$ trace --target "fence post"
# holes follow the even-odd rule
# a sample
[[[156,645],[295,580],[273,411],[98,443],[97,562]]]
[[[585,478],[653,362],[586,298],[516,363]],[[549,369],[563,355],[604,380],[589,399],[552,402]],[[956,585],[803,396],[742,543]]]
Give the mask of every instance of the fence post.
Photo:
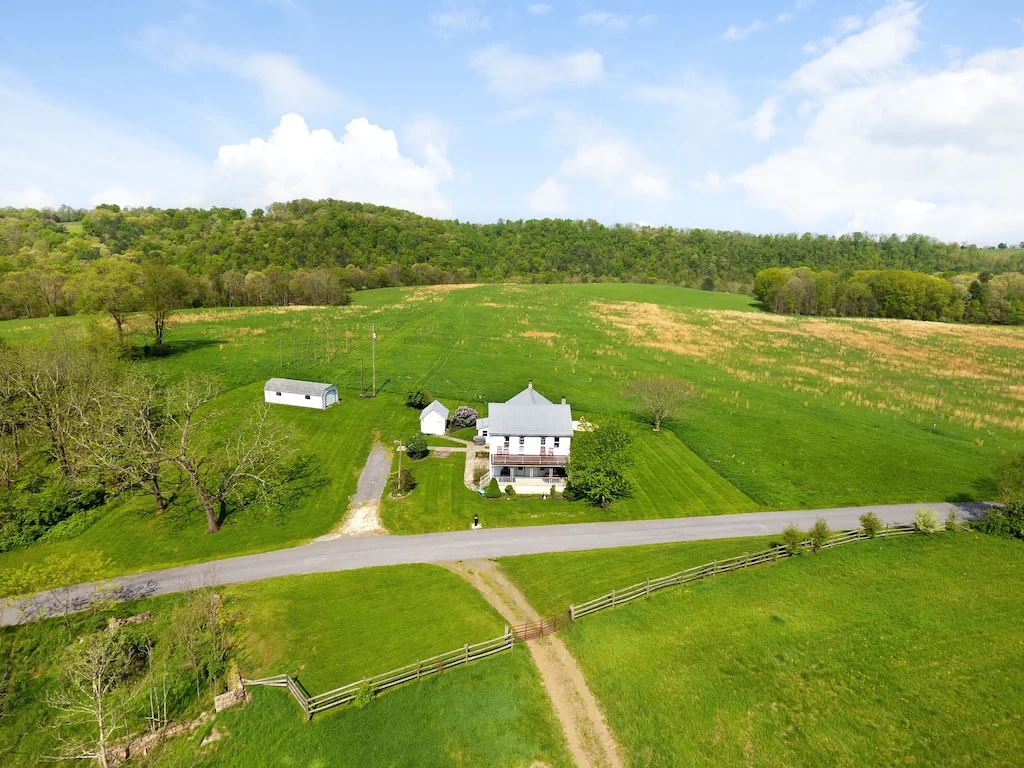
[[[570,621],[575,621],[575,609],[574,604],[570,604],[569,609],[569,617]]]
[[[611,606],[614,607],[615,605],[615,600],[616,590],[613,589],[611,592]]]
[[[745,552],[744,555],[744,566],[745,568],[749,566],[749,552]]]
[[[712,575],[717,575],[717,558],[713,563],[713,570]]]
[[[464,654],[465,662],[468,663],[469,661],[469,646],[468,644],[464,644]]]
[[[648,578],[645,583],[645,595],[650,595],[650,579]]]

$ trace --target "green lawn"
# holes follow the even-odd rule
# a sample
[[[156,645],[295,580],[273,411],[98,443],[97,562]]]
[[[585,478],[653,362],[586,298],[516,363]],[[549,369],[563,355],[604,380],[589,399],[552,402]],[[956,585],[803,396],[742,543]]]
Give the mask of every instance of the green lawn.
[[[233,768],[254,768],[267,765],[386,768],[414,765],[425,768],[502,768],[535,767],[572,768],[571,759],[527,649],[521,648],[391,692],[362,709],[348,708],[319,715],[310,723],[304,722],[294,702],[283,690],[256,690],[253,701],[242,710],[229,710],[218,716],[215,726],[223,739],[203,748],[198,745],[211,726],[169,744],[165,750],[143,764],[159,767],[202,766]]]
[[[288,673],[298,677],[312,695],[469,644],[481,642],[502,635],[506,623],[466,581],[442,568],[429,565],[411,565],[279,578],[225,588],[225,598],[244,618],[244,673],[252,677]]]
[[[567,610],[570,603],[578,604],[608,593],[614,589],[622,589],[648,579],[660,578],[676,572],[717,560],[766,549],[777,537],[750,537],[744,538],[707,540],[643,546],[503,558],[499,560],[501,566],[528,598],[532,606],[546,617]]]
[[[1019,663],[1024,629],[1019,596],[1024,589],[1023,546],[1018,542],[962,533],[864,542],[671,590],[577,622],[563,635],[603,706],[631,766],[910,765],[1016,766],[1024,749],[1024,670]],[[547,594],[563,590],[549,575],[563,566],[555,557],[514,560],[506,565],[534,603],[547,607]],[[599,575],[603,558],[609,570],[621,568],[629,551],[594,553],[586,566]]]

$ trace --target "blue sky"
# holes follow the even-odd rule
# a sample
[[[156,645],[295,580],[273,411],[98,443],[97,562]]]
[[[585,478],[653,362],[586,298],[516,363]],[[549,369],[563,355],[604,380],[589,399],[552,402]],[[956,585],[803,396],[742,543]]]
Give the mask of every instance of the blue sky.
[[[333,197],[398,206],[431,215],[477,221],[551,216],[762,232],[923,232],[943,239],[988,243],[1024,240],[1024,9],[1010,2],[725,2],[706,4],[636,0],[521,2],[475,1],[334,3],[311,0],[179,0],[85,3],[59,1],[8,6],[0,36],[0,205],[229,205],[253,209],[281,199]]]

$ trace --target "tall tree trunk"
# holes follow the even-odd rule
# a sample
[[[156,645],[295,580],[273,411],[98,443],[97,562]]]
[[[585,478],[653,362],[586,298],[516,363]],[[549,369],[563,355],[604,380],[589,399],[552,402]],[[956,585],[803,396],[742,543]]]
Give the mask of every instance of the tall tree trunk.
[[[214,534],[220,530],[216,506],[217,498],[204,488],[196,468],[186,459],[180,457],[173,460],[187,475],[203,507],[207,522],[207,534]]]

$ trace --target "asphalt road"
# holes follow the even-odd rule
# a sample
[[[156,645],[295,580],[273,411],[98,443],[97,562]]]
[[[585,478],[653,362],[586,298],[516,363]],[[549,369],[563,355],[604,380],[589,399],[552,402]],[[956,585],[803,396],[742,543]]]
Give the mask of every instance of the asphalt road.
[[[123,590],[124,599],[182,591],[202,585],[219,585],[254,581],[289,575],[348,570],[369,567],[598,549],[684,541],[778,534],[791,522],[806,530],[821,516],[836,530],[859,528],[858,516],[874,510],[884,522],[891,524],[911,523],[916,509],[922,505],[935,510],[941,522],[953,510],[963,519],[973,519],[985,505],[971,504],[930,503],[738,514],[685,518],[474,530],[407,536],[386,536],[319,541],[292,548],[119,577],[112,582]],[[72,588],[70,596],[45,593],[36,596],[35,605],[67,605],[69,600],[84,609],[96,585],[87,584]],[[21,620],[21,610],[6,603],[0,610],[0,624],[9,625]]]

